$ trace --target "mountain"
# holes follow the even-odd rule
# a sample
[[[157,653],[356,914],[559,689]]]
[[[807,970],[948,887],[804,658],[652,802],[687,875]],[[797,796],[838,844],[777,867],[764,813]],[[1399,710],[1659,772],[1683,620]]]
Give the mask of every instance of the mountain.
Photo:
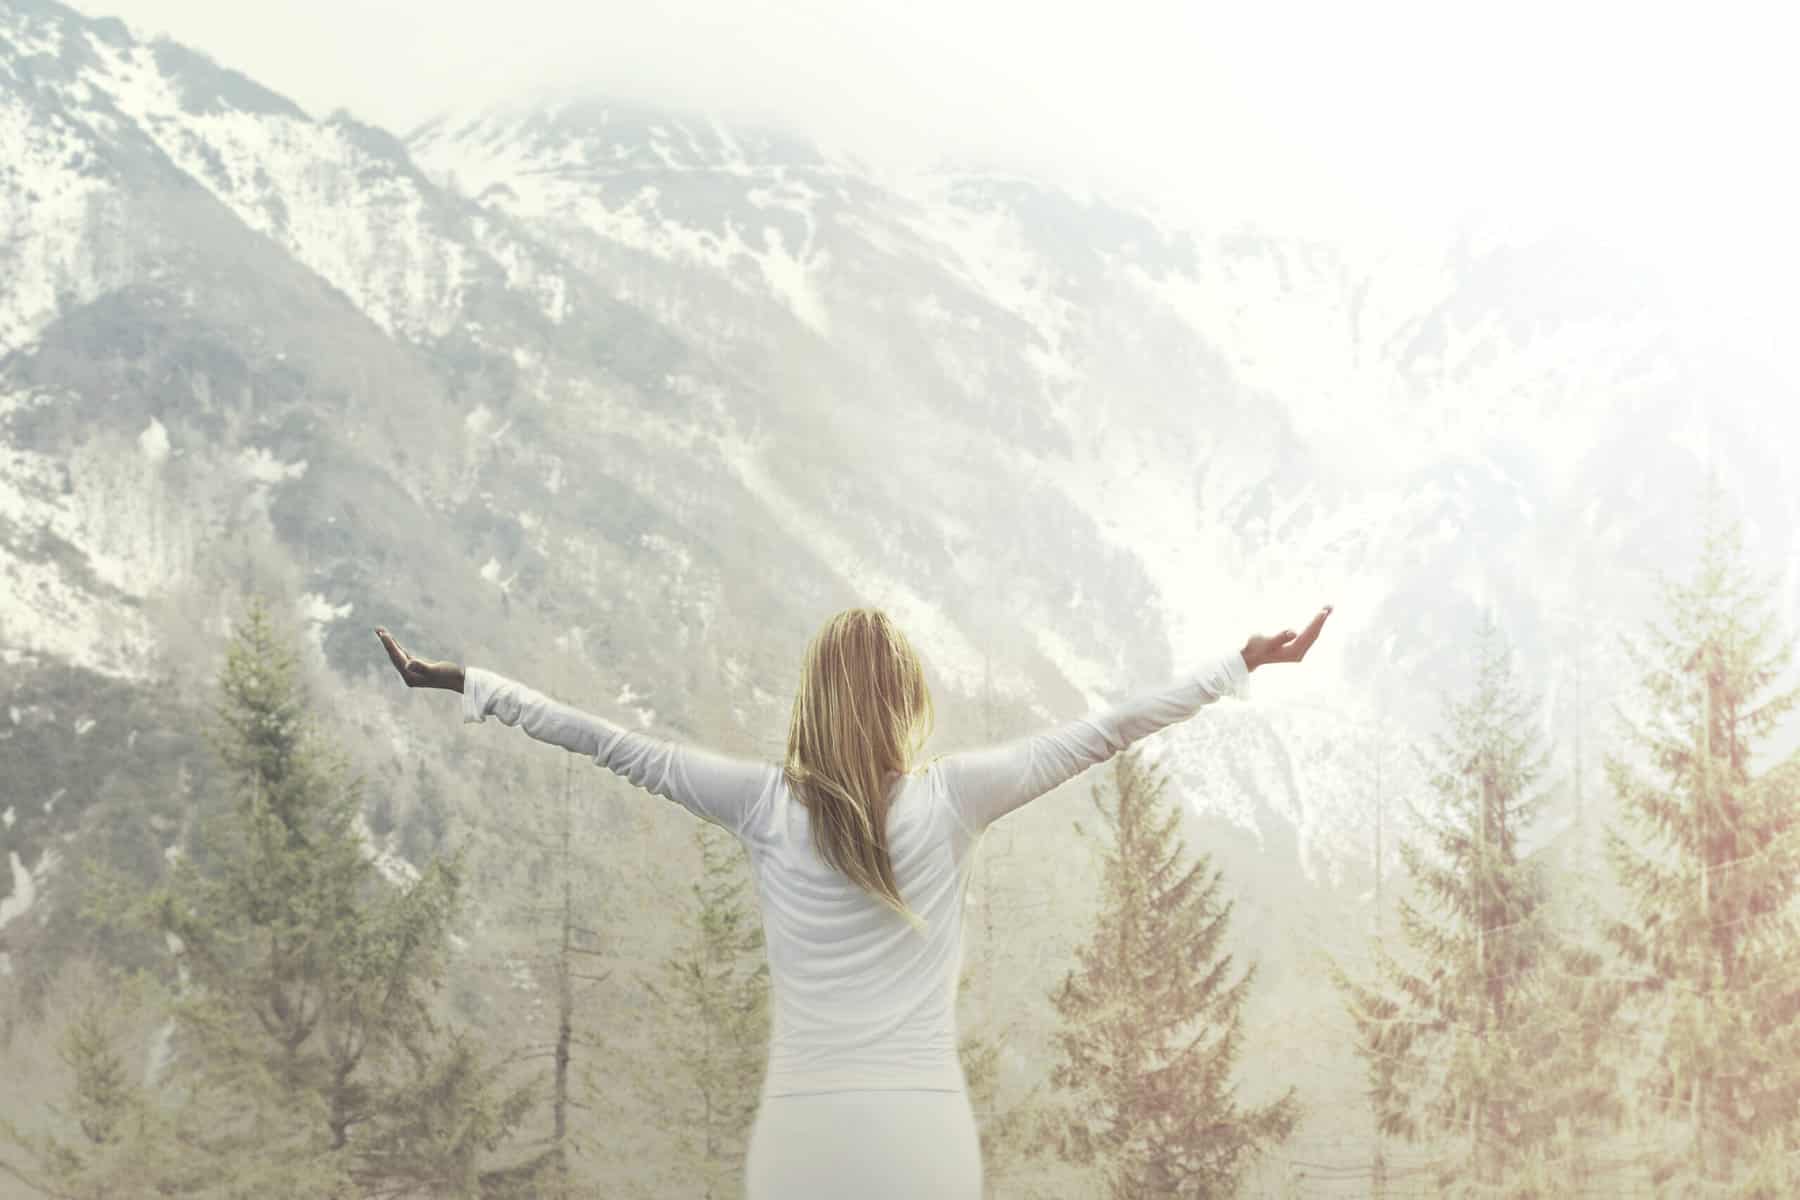
[[[381,849],[416,861],[458,836],[482,854],[477,946],[518,945],[529,925],[513,911],[541,871],[493,797],[533,803],[558,767],[395,688],[369,629],[380,622],[421,652],[486,663],[623,719],[746,754],[777,755],[799,650],[829,611],[872,602],[893,612],[929,661],[946,751],[1071,715],[1335,603],[1330,635],[1301,673],[1257,675],[1250,704],[1225,704],[1153,743],[1192,801],[1192,843],[1215,849],[1241,899],[1234,935],[1266,962],[1256,1006],[1321,1042],[1337,1041],[1318,951],[1352,952],[1372,922],[1375,755],[1385,754],[1387,851],[1421,787],[1404,750],[1433,728],[1438,690],[1460,686],[1478,609],[1496,606],[1558,746],[1558,789],[1568,790],[1567,731],[1579,718],[1591,749],[1628,674],[1610,634],[1653,612],[1652,572],[1686,569],[1704,465],[1717,462],[1780,586],[1786,619],[1800,620],[1800,485],[1772,430],[1795,405],[1786,383],[1693,331],[1655,272],[1570,239],[1375,247],[1220,228],[996,170],[892,175],[793,135],[606,99],[449,114],[401,137],[339,113],[321,118],[199,53],[42,0],[0,3],[0,582],[1,974],[41,981],[73,933],[62,865],[95,844],[154,869],[206,783],[197,726],[230,623],[251,589],[289,598],[318,694],[379,793]],[[1038,914],[1029,933],[970,951],[1002,958],[1008,1000],[1036,1006],[1083,930],[1092,863],[1068,827],[1086,801],[1062,796],[1014,819],[986,892]],[[684,823],[589,782],[600,833],[683,855]],[[1347,1056],[1332,1048],[1303,1087],[1316,1105],[1361,1093]],[[471,975],[459,1004],[493,1014],[506,995]],[[619,935],[620,954],[655,958],[655,929]],[[1289,1077],[1251,1047],[1257,1088]]]

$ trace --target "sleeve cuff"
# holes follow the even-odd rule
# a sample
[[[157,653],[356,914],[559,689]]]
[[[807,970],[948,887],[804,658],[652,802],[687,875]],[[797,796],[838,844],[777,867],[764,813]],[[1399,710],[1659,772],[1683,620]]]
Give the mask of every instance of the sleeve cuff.
[[[1241,651],[1235,650],[1220,658],[1205,674],[1202,680],[1208,688],[1219,696],[1233,696],[1240,699],[1247,698],[1250,672]]]
[[[462,697],[462,718],[465,723],[479,723],[485,719],[487,703],[493,692],[495,679],[492,673],[477,667],[465,667]]]
[[[1189,678],[1214,700],[1228,696],[1243,698],[1247,684],[1249,672],[1240,651],[1233,651],[1228,654],[1203,663]]]

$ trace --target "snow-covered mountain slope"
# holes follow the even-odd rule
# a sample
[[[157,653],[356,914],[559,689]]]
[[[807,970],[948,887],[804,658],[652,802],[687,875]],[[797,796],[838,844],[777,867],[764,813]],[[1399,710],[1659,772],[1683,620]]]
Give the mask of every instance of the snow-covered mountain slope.
[[[558,657],[678,733],[740,724],[772,747],[796,650],[824,612],[859,600],[887,605],[920,642],[953,713],[993,688],[1004,733],[1102,701],[1332,601],[1339,616],[1304,677],[1256,677],[1257,704],[1158,743],[1200,810],[1294,856],[1288,867],[1323,888],[1350,886],[1371,852],[1371,745],[1427,728],[1481,605],[1498,606],[1553,732],[1568,719],[1573,647],[1598,617],[1626,626],[1649,609],[1648,571],[1683,564],[1703,462],[1719,462],[1772,561],[1800,561],[1800,487],[1765,432],[1791,394],[1707,386],[1736,369],[1686,338],[1651,283],[1572,243],[1368,249],[1206,228],[1015,176],[954,171],[895,179],[787,136],[599,100],[444,117],[401,139],[341,115],[321,119],[203,56],[41,0],[0,2],[0,275],[0,653],[19,670],[75,666],[130,688],[180,670],[251,585],[281,590],[339,678],[370,670],[364,625],[375,620],[525,669]],[[11,840],[40,854],[67,826],[35,800]],[[1604,647],[1586,662],[1588,707],[1625,682]],[[1800,610],[1800,574],[1789,564],[1780,595],[1791,620]]]
[[[408,139],[424,171],[531,231],[632,298],[682,317],[708,298],[698,331],[718,355],[788,383],[772,405],[852,438],[837,410],[878,395],[932,465],[913,484],[928,513],[945,507],[944,462],[970,462],[1009,488],[950,502],[989,529],[1053,512],[1057,537],[1081,543],[1080,562],[1126,564],[1136,592],[1092,595],[1105,568],[1070,573],[1068,606],[1017,606],[1036,648],[1090,699],[1127,686],[1146,668],[1094,645],[1107,613],[1146,612],[1176,652],[1205,645],[1212,630],[1263,620],[1258,603],[1283,602],[1299,614],[1329,594],[1339,606],[1333,709],[1422,723],[1436,707],[1428,685],[1453,683],[1464,665],[1456,656],[1480,605],[1498,604],[1545,699],[1545,728],[1556,728],[1576,631],[1600,612],[1624,621],[1648,611],[1647,572],[1679,560],[1705,461],[1740,479],[1744,512],[1786,549],[1796,537],[1793,468],[1774,461],[1756,430],[1781,396],[1705,393],[1704,379],[1733,369],[1689,344],[1654,275],[1571,241],[1370,250],[1195,229],[1010,176],[957,174],[887,181],[784,140],[734,137],[716,122],[593,102],[441,118]],[[1056,539],[983,548],[989,580],[1029,576],[1065,556]],[[1287,816],[1348,853],[1347,816],[1329,817],[1292,799]],[[757,355],[769,339],[809,364],[805,377]],[[767,256],[803,245],[804,287]],[[1592,679],[1618,678],[1611,660],[1585,664]]]

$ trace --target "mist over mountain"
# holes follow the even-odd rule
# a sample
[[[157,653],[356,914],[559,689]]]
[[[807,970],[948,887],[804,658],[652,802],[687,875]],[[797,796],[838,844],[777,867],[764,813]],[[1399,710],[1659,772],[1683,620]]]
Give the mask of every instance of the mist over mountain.
[[[1316,662],[1257,673],[1247,703],[1225,702],[1152,742],[1192,807],[1189,843],[1215,851],[1239,902],[1233,940],[1262,963],[1245,1069],[1254,1089],[1296,1082],[1316,1109],[1355,1104],[1360,1082],[1320,972],[1320,949],[1353,954],[1374,920],[1376,758],[1384,759],[1388,853],[1421,786],[1407,755],[1469,672],[1465,644],[1486,606],[1508,630],[1555,752],[1556,805],[1537,842],[1556,845],[1583,802],[1602,816],[1608,706],[1633,679],[1612,635],[1654,612],[1653,577],[1692,561],[1704,471],[1720,471],[1790,626],[1800,621],[1800,480],[1777,432],[1794,429],[1792,388],[1683,326],[1654,276],[1573,240],[1374,249],[1209,229],[1015,175],[956,169],[893,179],[788,134],[605,99],[447,115],[405,135],[299,107],[206,56],[42,0],[0,0],[0,859],[0,973],[21,986],[55,961],[62,863],[97,839],[152,857],[176,839],[204,752],[196,735],[229,628],[251,591],[271,593],[308,640],[313,689],[384,799],[371,835],[397,865],[465,837],[478,853],[472,957],[522,936],[533,876],[507,822],[562,766],[397,685],[369,630],[383,623],[419,653],[487,665],[617,719],[743,754],[779,755],[800,649],[826,615],[852,603],[883,605],[919,645],[940,710],[934,753],[1014,736],[1141,688],[1335,604]],[[968,952],[996,956],[1005,997],[1039,1022],[1095,887],[1089,847],[1068,828],[1090,813],[1087,779],[1010,820],[979,902],[1010,905],[1016,927]],[[594,855],[609,876],[686,853],[683,815],[577,776],[595,802]],[[497,1013],[509,986],[471,973],[456,1002],[475,1015]],[[620,939],[620,956],[655,956],[655,917]],[[1312,1125],[1315,1146],[1356,1126],[1342,1115]],[[1568,735],[1579,723],[1587,751],[1577,780]]]

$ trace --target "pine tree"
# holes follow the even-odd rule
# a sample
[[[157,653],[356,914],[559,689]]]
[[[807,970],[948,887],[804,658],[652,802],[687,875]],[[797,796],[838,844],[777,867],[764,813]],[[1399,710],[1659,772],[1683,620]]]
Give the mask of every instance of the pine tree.
[[[154,987],[145,977],[97,970],[84,979],[81,993],[56,1040],[58,1055],[70,1076],[63,1102],[50,1105],[60,1131],[29,1135],[7,1122],[0,1122],[0,1134],[25,1157],[18,1163],[0,1157],[0,1170],[40,1194],[72,1200],[101,1200],[120,1195],[215,1195],[218,1174],[204,1155],[186,1153],[207,1121],[205,1112],[174,1097],[151,1096],[137,1083],[124,1049],[131,1025],[154,1003]]]
[[[1190,862],[1177,832],[1182,809],[1164,799],[1165,780],[1128,749],[1115,760],[1112,804],[1098,785],[1092,798],[1114,837],[1103,853],[1103,903],[1092,937],[1077,951],[1078,964],[1052,996],[1062,1023],[1054,1042],[1061,1055],[1051,1074],[1052,1087],[1072,1102],[1050,1125],[1050,1142],[1065,1162],[1099,1166],[1114,1200],[1145,1197],[1214,1197],[1234,1194],[1255,1158],[1290,1135],[1299,1117],[1293,1089],[1262,1107],[1239,1106],[1233,1076],[1241,1045],[1240,1016],[1257,970],[1252,965],[1232,982],[1232,957],[1222,951],[1233,905],[1220,899],[1222,876],[1203,853]]]
[[[668,1116],[692,1168],[685,1178],[699,1177],[695,1195],[721,1200],[738,1195],[748,1136],[759,1100],[769,1034],[768,975],[759,913],[745,895],[748,879],[742,854],[726,833],[703,822],[694,834],[701,861],[700,877],[692,886],[694,905],[684,916],[686,939],[663,965],[662,987],[651,989],[668,1006],[661,1045],[673,1086]]]
[[[1444,705],[1450,732],[1435,734],[1427,774],[1437,801],[1434,813],[1414,815],[1428,842],[1402,841],[1399,851],[1416,896],[1397,902],[1401,940],[1420,964],[1410,968],[1382,946],[1375,955],[1380,980],[1367,985],[1332,967],[1359,1035],[1357,1050],[1367,1064],[1379,1133],[1412,1141],[1450,1139],[1463,1147],[1450,1155],[1439,1186],[1482,1194],[1509,1182],[1515,1194],[1537,1194],[1524,1164],[1549,1162],[1549,1147],[1579,1111],[1593,1111],[1604,1097],[1606,1076],[1597,1064],[1598,1036],[1605,1026],[1605,995],[1570,989],[1570,981],[1595,980],[1601,964],[1594,954],[1564,940],[1552,923],[1547,890],[1535,864],[1522,857],[1519,844],[1548,798],[1533,787],[1547,760],[1532,729],[1532,704],[1514,686],[1507,642],[1490,615],[1478,627],[1473,695]],[[1582,1001],[1575,1024],[1545,999],[1552,994]]]
[[[1643,768],[1609,754],[1605,766],[1622,814],[1622,827],[1608,831],[1608,855],[1630,901],[1631,915],[1607,931],[1636,979],[1633,1010],[1654,1045],[1643,1089],[1647,1110],[1686,1133],[1664,1137],[1657,1178],[1687,1190],[1731,1189],[1737,1194],[1792,1195],[1800,1182],[1800,956],[1796,954],[1795,898],[1800,876],[1800,754],[1753,776],[1755,750],[1800,699],[1800,688],[1765,696],[1792,661],[1793,639],[1774,644],[1775,623],[1764,592],[1743,565],[1740,525],[1726,513],[1714,480],[1703,499],[1703,545],[1697,572],[1685,585],[1661,579],[1667,623],[1652,623],[1647,644],[1627,643],[1628,654],[1642,673],[1643,717],[1624,720],[1628,741],[1644,753]]]
[[[177,951],[185,986],[174,1010],[179,1031],[174,1066],[179,1085],[208,1100],[215,1116],[203,1148],[232,1188],[261,1188],[268,1195],[323,1195],[378,1190],[385,1195],[472,1195],[479,1189],[475,1160],[502,1142],[529,1106],[526,1092],[498,1096],[465,1043],[441,1040],[428,1001],[443,979],[445,942],[458,905],[460,862],[435,859],[410,886],[393,886],[380,876],[360,836],[361,786],[313,726],[294,654],[257,600],[229,646],[212,740],[233,787],[227,808],[204,826],[195,853],[181,860],[145,906]]]

